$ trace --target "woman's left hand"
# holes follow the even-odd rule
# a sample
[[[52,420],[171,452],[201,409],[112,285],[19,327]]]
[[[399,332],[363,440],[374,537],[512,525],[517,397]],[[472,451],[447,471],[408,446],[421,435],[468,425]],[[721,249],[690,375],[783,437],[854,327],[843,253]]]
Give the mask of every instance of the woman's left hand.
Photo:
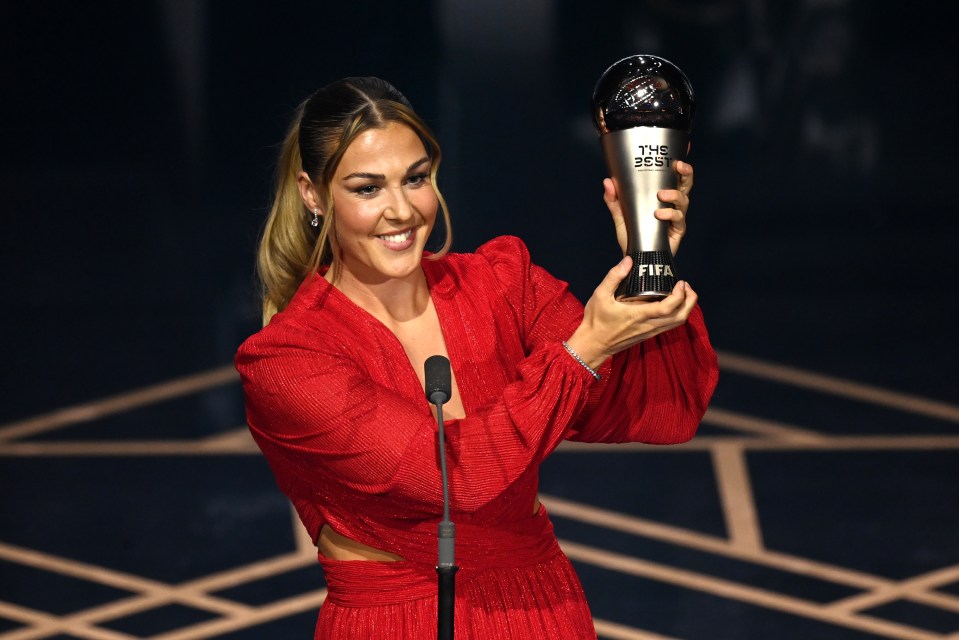
[[[654,214],[657,219],[670,222],[668,236],[671,252],[675,255],[686,232],[686,216],[690,202],[689,194],[693,186],[694,174],[692,165],[682,161],[677,161],[672,165],[678,176],[677,188],[662,190],[657,193],[658,199],[669,207],[657,209]],[[604,199],[613,218],[618,241],[624,254],[627,246],[626,225],[614,183],[609,177],[603,181],[604,187]]]

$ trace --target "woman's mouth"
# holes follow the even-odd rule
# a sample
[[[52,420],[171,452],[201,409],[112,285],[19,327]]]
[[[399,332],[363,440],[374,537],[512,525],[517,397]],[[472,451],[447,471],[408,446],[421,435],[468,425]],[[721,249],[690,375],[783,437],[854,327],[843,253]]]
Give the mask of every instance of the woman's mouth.
[[[413,233],[413,229],[408,229],[402,232],[391,234],[386,234],[375,236],[380,239],[387,248],[399,251],[410,247],[413,243],[412,235]]]

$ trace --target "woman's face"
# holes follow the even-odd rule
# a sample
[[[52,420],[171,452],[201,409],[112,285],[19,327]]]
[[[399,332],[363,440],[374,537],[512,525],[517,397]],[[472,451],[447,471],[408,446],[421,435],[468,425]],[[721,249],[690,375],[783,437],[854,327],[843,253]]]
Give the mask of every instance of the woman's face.
[[[372,285],[395,279],[407,278],[417,274],[426,242],[434,225],[438,206],[438,199],[431,184],[430,173],[431,164],[422,141],[412,129],[401,123],[390,123],[385,128],[367,130],[351,143],[342,158],[332,180],[332,190],[335,215],[334,254],[338,258],[341,276]]]

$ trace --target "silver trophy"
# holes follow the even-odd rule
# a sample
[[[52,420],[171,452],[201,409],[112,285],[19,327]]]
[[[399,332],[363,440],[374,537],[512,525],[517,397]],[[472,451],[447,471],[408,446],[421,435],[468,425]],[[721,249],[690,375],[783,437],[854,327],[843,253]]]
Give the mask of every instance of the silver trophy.
[[[655,218],[654,211],[665,206],[656,196],[660,189],[676,189],[678,179],[672,164],[678,160],[685,160],[689,144],[694,102],[692,86],[682,71],[668,60],[652,55],[634,55],[616,62],[605,71],[597,83],[592,96],[592,117],[599,134],[606,163],[616,187],[625,218],[627,234],[627,254],[633,258],[632,271],[616,291],[619,300],[654,300],[667,296],[677,282],[668,240],[669,223]]]

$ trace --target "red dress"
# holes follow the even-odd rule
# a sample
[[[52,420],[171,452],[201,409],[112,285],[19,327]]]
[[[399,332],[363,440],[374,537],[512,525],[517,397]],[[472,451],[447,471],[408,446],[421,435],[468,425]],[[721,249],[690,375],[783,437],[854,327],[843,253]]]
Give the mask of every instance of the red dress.
[[[563,441],[676,443],[692,438],[718,379],[717,363],[698,307],[685,325],[644,342],[604,362],[598,382],[561,345],[582,320],[583,307],[560,281],[530,262],[526,247],[517,238],[499,237],[472,253],[422,261],[466,414],[464,419],[446,421],[451,520],[456,524],[456,577],[455,634],[458,640],[596,638],[585,597],[569,562],[558,546],[545,508],[533,515],[540,463]],[[441,516],[442,495],[435,422],[420,382],[397,338],[383,325],[322,278],[315,275],[303,284],[287,308],[241,346],[236,359],[246,395],[248,421],[254,437],[269,462],[281,489],[291,498],[314,541],[325,523],[347,538],[403,557],[403,562],[336,561],[320,556],[329,593],[318,619],[315,638],[434,639],[437,635],[437,524]]]

